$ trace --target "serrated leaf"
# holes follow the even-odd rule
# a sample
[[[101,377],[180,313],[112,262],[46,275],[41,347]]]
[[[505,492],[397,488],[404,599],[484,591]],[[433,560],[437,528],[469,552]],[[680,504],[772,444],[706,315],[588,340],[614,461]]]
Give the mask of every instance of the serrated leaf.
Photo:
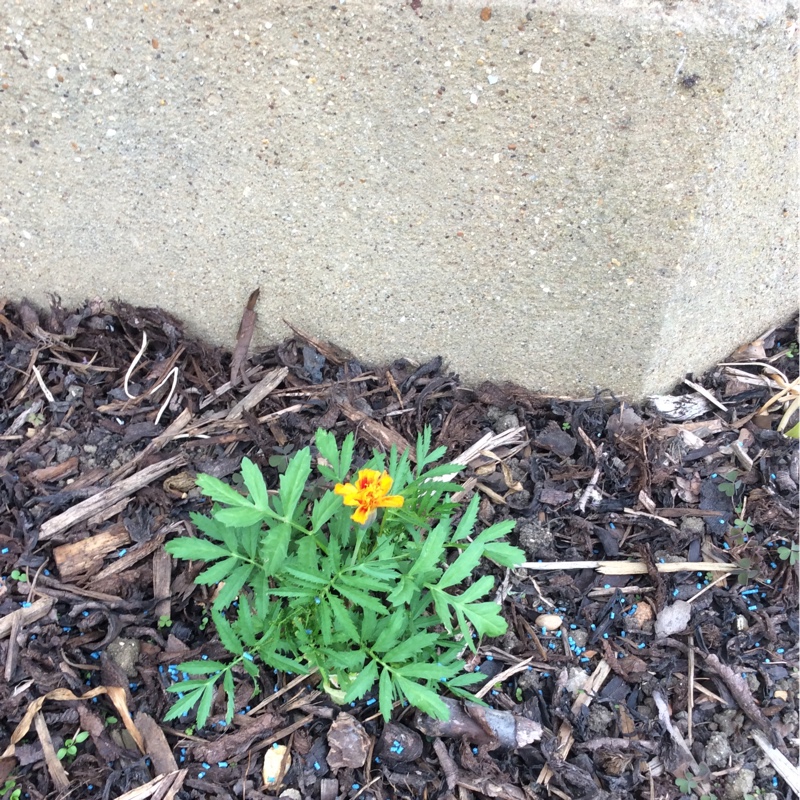
[[[486,676],[482,673],[476,673],[464,673],[448,680],[448,686],[451,688],[466,686],[486,679]]]
[[[310,583],[316,586],[324,586],[328,584],[328,580],[316,575],[288,566],[283,566],[283,572],[292,576],[304,583]]]
[[[214,519],[201,514],[197,512],[190,512],[189,517],[193,524],[208,537],[221,541],[225,541],[225,534],[229,529]]]
[[[224,663],[213,660],[193,660],[181,663],[176,667],[180,671],[192,675],[202,675],[222,671],[225,667]]]
[[[197,688],[204,688],[207,684],[210,678],[199,678],[180,681],[167,687],[165,691],[172,693],[182,693]],[[210,679],[215,681],[215,678]]]
[[[322,497],[314,503],[311,516],[311,526],[312,532],[316,533],[342,506],[340,498],[332,492],[326,492]]]
[[[413,580],[408,576],[402,576],[391,593],[387,597],[387,601],[394,606],[404,605],[410,602],[415,592],[419,589]]]
[[[213,603],[213,607],[217,609],[225,608],[233,602],[250,576],[253,570],[252,564],[243,564],[235,569],[224,582]]]
[[[382,617],[388,614],[388,610],[383,606],[381,602],[367,594],[358,590],[351,585],[340,588],[339,593],[362,608],[371,610]]]
[[[226,709],[226,714],[225,718],[227,723],[230,723],[233,717],[235,706],[235,691],[232,673],[231,670],[226,670],[223,677],[223,687],[227,698]]]
[[[418,556],[409,572],[409,576],[422,575],[433,569],[442,559],[444,554],[444,543],[450,531],[449,519],[443,519],[432,529],[428,533]]]
[[[393,703],[393,685],[390,671],[385,667],[381,672],[379,683],[379,709],[385,721],[389,720],[391,716]]]
[[[296,674],[308,674],[308,668],[293,659],[286,656],[273,650],[261,650],[259,653],[263,661],[270,666],[285,672],[292,672]]]
[[[240,656],[245,651],[242,643],[239,639],[231,625],[220,612],[212,608],[211,614],[214,622],[221,642],[228,651],[236,656]]]
[[[378,580],[370,577],[363,572],[359,564],[353,573],[343,573],[340,577],[341,582],[349,587],[370,591],[381,592],[386,592],[389,587],[385,581]]]
[[[296,453],[292,458],[286,471],[279,479],[279,494],[282,512],[286,520],[292,519],[311,472],[310,459],[310,449],[306,447]]]
[[[330,645],[332,640],[332,631],[331,608],[326,598],[321,598],[320,602],[316,603],[317,624],[324,645]]]
[[[434,602],[434,606],[437,616],[448,632],[452,633],[452,618],[448,606],[448,602],[451,598],[451,596],[435,587],[430,587],[430,591]]]
[[[237,614],[238,630],[241,638],[245,646],[252,648],[256,647],[257,643],[253,614],[246,595],[240,597]]]
[[[213,585],[225,579],[236,567],[239,562],[238,557],[230,557],[216,563],[206,569],[197,575],[194,582],[199,585]]]
[[[200,687],[190,691],[176,701],[168,711],[164,718],[166,721],[180,717],[189,712],[197,703],[200,699],[205,687]]]
[[[349,688],[344,698],[345,704],[361,698],[367,692],[372,688],[378,678],[378,663],[371,659],[359,673]]]
[[[507,621],[501,616],[499,604],[492,602],[466,604],[462,608],[463,612],[475,628],[477,633],[482,636],[496,637],[505,633],[507,629]]]
[[[264,570],[267,575],[275,575],[281,568],[287,556],[289,544],[291,537],[291,526],[287,523],[282,523],[270,529],[269,534],[262,542],[262,556],[265,565]]]
[[[397,687],[408,700],[410,704],[421,710],[429,716],[436,719],[445,720],[449,719],[449,709],[433,690],[395,673],[394,682]]]
[[[452,541],[458,541],[465,538],[471,534],[474,529],[479,509],[480,495],[476,492],[463,514],[456,528]]]
[[[265,510],[269,508],[269,502],[267,488],[263,475],[258,467],[250,459],[245,457],[242,462],[241,469],[242,478],[245,485],[249,492],[251,500],[255,506],[261,510]]]
[[[479,598],[490,592],[494,585],[494,578],[490,575],[485,575],[469,587],[456,598],[452,601],[461,604],[473,602]]]
[[[373,645],[372,649],[379,653],[384,653],[395,645],[399,640],[407,625],[407,617],[405,611],[401,609],[393,612],[387,624],[384,625]]]
[[[240,662],[249,676],[253,678],[258,678],[259,674],[259,670],[255,663],[245,658]]]
[[[243,507],[218,509],[215,513],[215,517],[224,524],[230,527],[239,528],[251,526],[257,524],[265,519],[265,515],[263,511],[250,505]]]
[[[463,664],[458,664],[447,666],[443,666],[439,664],[416,664],[410,663],[402,666],[396,669],[396,673],[410,679],[434,680],[439,681],[443,678],[449,679],[453,676],[457,675],[463,668]]]
[[[483,556],[497,564],[505,567],[514,568],[527,561],[525,552],[521,549],[504,542],[493,542],[485,545]]]
[[[439,639],[439,634],[431,632],[424,632],[415,634],[392,648],[383,656],[383,660],[387,663],[394,664],[409,660]]]
[[[233,555],[229,549],[204,539],[188,537],[183,537],[167,542],[164,546],[166,551],[175,557],[184,560],[195,560],[212,561]]]
[[[446,570],[439,580],[436,585],[438,589],[444,589],[461,583],[479,564],[484,547],[483,544],[477,541],[473,541],[456,559]]]
[[[197,727],[202,728],[204,727],[209,715],[214,695],[214,684],[209,684],[203,691],[198,705],[197,714]]]
[[[360,635],[353,621],[350,613],[346,608],[343,602],[336,596],[332,594],[328,598],[336,623],[349,638],[353,644],[360,644]]]
[[[249,501],[244,497],[235,489],[222,481],[210,475],[201,473],[197,476],[196,483],[204,495],[210,497],[213,501],[233,506],[237,506],[250,505]]]

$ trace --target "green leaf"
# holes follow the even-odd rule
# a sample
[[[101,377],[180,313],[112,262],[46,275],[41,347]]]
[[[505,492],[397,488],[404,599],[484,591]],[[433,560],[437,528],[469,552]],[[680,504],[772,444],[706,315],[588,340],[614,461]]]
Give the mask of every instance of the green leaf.
[[[221,642],[228,651],[236,656],[240,656],[245,651],[242,643],[239,639],[231,625],[219,611],[212,608],[211,614],[215,624]]]
[[[318,586],[325,586],[329,583],[328,579],[287,566],[283,566],[283,572],[297,579],[302,583],[309,583]]]
[[[262,542],[262,555],[265,565],[264,569],[267,575],[275,575],[281,568],[287,556],[289,544],[291,537],[291,526],[287,523],[282,523],[270,529],[269,534]]]
[[[225,671],[223,678],[223,687],[226,694],[227,701],[226,706],[226,722],[230,723],[233,717],[235,708],[235,691],[232,673],[230,669]]]
[[[449,719],[449,709],[433,690],[423,686],[395,673],[394,682],[397,687],[408,700],[410,704],[418,708],[429,716],[436,719],[445,720]]]
[[[393,686],[391,674],[388,668],[384,668],[381,672],[379,683],[379,709],[385,721],[389,721],[392,712],[393,698]]]
[[[399,640],[407,625],[407,617],[405,611],[401,609],[393,612],[387,624],[383,627],[373,645],[372,649],[379,653],[384,653],[395,645]]]
[[[485,680],[486,676],[482,673],[476,673],[464,673],[448,680],[448,685],[450,688],[466,686]]]
[[[177,668],[180,671],[192,675],[201,675],[218,672],[222,671],[226,666],[220,661],[210,660],[195,660],[180,663]]]
[[[413,597],[415,592],[419,590],[415,582],[408,576],[402,576],[391,593],[387,597],[387,601],[394,606],[404,605],[410,602]]]
[[[436,680],[439,681],[443,678],[449,679],[453,676],[457,675],[463,668],[463,664],[459,663],[448,666],[443,666],[439,664],[406,664],[396,669],[396,673],[410,679]]]
[[[195,579],[195,583],[199,585],[214,585],[225,579],[236,567],[239,562],[238,557],[232,556],[216,563],[199,573]]]
[[[197,727],[200,728],[204,727],[209,715],[214,695],[214,687],[213,683],[209,683],[203,691],[198,705],[197,714]]]
[[[478,634],[482,636],[496,637],[505,633],[507,629],[507,621],[502,617],[499,604],[492,602],[467,604],[462,607],[463,612],[475,628]]]
[[[332,641],[332,629],[331,608],[326,599],[320,598],[319,602],[315,603],[316,609],[317,625],[324,645],[330,645]]]
[[[197,704],[206,686],[202,686],[191,690],[173,704],[164,717],[165,721],[177,718],[187,713]],[[169,687],[178,689],[179,687]]]
[[[438,633],[428,632],[421,632],[414,635],[396,645],[383,656],[383,660],[387,663],[394,664],[406,661],[416,656],[427,647],[437,641],[440,636]]]
[[[345,704],[361,698],[367,692],[372,688],[378,678],[378,665],[376,661],[370,660],[360,672],[349,688],[344,698]]]
[[[346,608],[343,602],[336,596],[331,593],[328,598],[336,623],[349,638],[353,644],[360,644],[360,635],[353,621],[350,613]]]
[[[381,602],[375,598],[349,585],[337,590],[348,599],[352,601],[362,608],[369,609],[382,616],[386,615],[388,612]]]
[[[280,489],[279,494],[283,515],[286,520],[292,519],[303,492],[306,487],[306,483],[311,472],[310,459],[310,449],[306,447],[296,453],[292,458],[286,471],[280,478]]]
[[[480,495],[476,492],[462,516],[458,524],[454,535],[451,541],[458,541],[465,538],[471,534],[474,528],[476,522],[479,509]]]
[[[504,542],[493,542],[485,545],[483,556],[497,564],[505,567],[514,568],[526,562],[526,553],[521,549]]]
[[[185,560],[195,560],[212,561],[232,555],[229,549],[203,539],[188,537],[183,537],[167,542],[164,546],[167,552],[177,558]]]
[[[247,596],[242,594],[239,600],[239,605],[237,613],[237,628],[244,645],[249,648],[255,648],[257,645],[257,640],[253,616]]]
[[[287,672],[292,672],[296,674],[307,674],[309,669],[300,663],[273,650],[261,650],[259,653],[263,661],[271,667]]]
[[[89,737],[89,731],[79,731],[75,736],[73,740],[76,744],[82,743],[84,741]]]
[[[476,540],[469,545],[448,568],[436,584],[437,588],[444,589],[461,583],[479,564],[484,547],[482,543]]]
[[[462,604],[473,602],[479,598],[490,592],[494,585],[494,578],[490,575],[485,575],[474,583],[458,596],[457,603]]]
[[[253,570],[253,566],[249,564],[243,564],[235,569],[225,581],[213,603],[213,608],[220,609],[225,608],[231,604],[238,595],[240,591],[249,578]]]
[[[449,519],[445,518],[438,523],[427,535],[419,554],[408,574],[411,578],[416,575],[424,575],[431,570],[442,560],[444,553],[444,543],[450,531]]]
[[[267,488],[263,475],[257,466],[250,459],[245,457],[242,462],[241,471],[243,481],[249,492],[254,505],[261,510],[269,509],[269,502]]]
[[[233,506],[243,506],[250,505],[249,501],[244,497],[235,489],[222,481],[208,474],[198,474],[196,481],[203,494],[209,497],[215,502],[222,503]]]
[[[319,500],[314,503],[311,516],[312,530],[315,533],[320,530],[325,523],[342,507],[341,498],[332,492],[326,492]]]
[[[263,521],[267,515],[262,510],[250,505],[243,507],[219,509],[215,513],[215,517],[224,524],[230,527],[248,527]]]

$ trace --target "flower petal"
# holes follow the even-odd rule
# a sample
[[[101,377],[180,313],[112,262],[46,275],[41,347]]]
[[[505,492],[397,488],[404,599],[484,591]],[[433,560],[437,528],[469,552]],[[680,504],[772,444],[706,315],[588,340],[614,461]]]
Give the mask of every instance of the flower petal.
[[[398,508],[403,506],[404,502],[404,497],[398,495],[394,496],[389,495],[377,500],[376,505],[377,507],[390,508]]]

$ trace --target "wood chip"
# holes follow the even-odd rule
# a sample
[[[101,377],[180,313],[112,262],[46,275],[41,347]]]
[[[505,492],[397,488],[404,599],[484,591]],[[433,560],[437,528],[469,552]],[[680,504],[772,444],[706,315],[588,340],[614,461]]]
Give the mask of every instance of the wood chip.
[[[59,545],[53,549],[54,560],[62,580],[69,581],[94,574],[101,569],[104,559],[111,553],[124,547],[130,543],[130,537],[124,526],[120,524],[110,530],[67,544]]]
[[[109,506],[130,495],[171,471],[186,464],[186,458],[182,455],[177,455],[145,468],[133,475],[107,488],[42,524],[39,534],[39,541],[46,540],[93,516]]]

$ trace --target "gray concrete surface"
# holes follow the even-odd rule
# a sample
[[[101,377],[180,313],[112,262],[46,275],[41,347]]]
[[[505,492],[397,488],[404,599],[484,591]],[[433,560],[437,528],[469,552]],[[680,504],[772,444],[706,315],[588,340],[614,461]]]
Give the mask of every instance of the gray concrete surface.
[[[491,18],[481,19],[482,3],[433,0],[290,2],[4,0],[0,13],[0,295],[46,303],[50,291],[72,305],[91,295],[164,306],[184,319],[193,331],[232,346],[243,304],[253,287],[261,286],[259,342],[284,338],[283,318],[346,347],[366,361],[440,355],[467,380],[510,380],[547,392],[586,393],[599,385],[635,397],[668,387],[690,370],[700,370],[797,309],[798,212],[796,11],[786,2],[664,0],[491,2]]]

